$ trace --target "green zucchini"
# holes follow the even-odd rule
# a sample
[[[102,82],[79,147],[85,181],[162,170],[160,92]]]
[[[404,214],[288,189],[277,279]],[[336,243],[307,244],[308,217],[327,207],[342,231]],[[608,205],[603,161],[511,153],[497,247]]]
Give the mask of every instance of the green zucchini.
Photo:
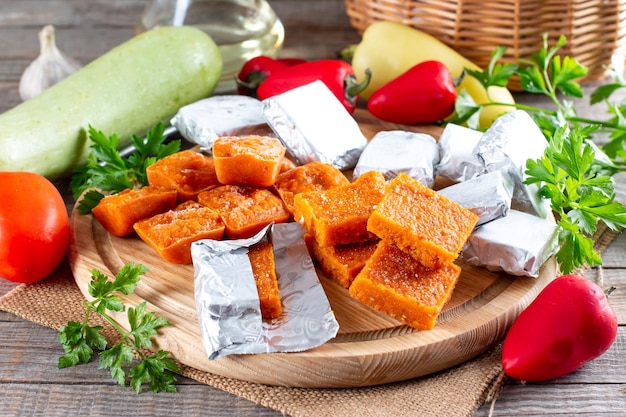
[[[20,104],[0,115],[0,171],[34,171],[54,181],[69,174],[84,162],[90,150],[88,131],[90,125],[108,135],[117,134],[121,146],[129,145],[131,135],[142,135],[159,122],[168,125],[171,118],[183,106],[211,95],[220,77],[223,63],[219,49],[210,36],[196,28],[184,26],[168,26],[149,30],[119,45],[37,96]]]

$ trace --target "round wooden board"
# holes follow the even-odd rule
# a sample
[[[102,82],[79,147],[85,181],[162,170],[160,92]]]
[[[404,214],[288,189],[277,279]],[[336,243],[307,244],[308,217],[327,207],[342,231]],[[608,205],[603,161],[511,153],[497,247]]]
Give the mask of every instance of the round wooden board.
[[[80,215],[75,211],[71,217],[72,238],[70,244],[69,257],[74,277],[82,293],[89,299],[87,288],[93,268],[114,277],[127,262],[143,263],[150,270],[141,280],[135,292],[122,299],[128,307],[146,300],[148,309],[168,318],[173,325],[164,329],[155,340],[159,348],[169,350],[178,361],[193,368],[228,377],[264,384],[314,388],[358,387],[395,382],[425,375],[452,367],[479,355],[501,340],[515,318],[556,275],[556,261],[552,258],[542,267],[539,278],[514,277],[459,263],[463,269],[452,298],[444,308],[434,329],[429,331],[417,331],[352,299],[346,290],[324,276],[320,278],[340,327],[338,335],[320,347],[303,352],[244,355],[232,355],[209,361],[201,340],[194,298],[193,269],[192,265],[174,265],[163,260],[135,235],[123,238],[113,237],[90,215]],[[376,131],[392,129],[396,126],[380,124],[369,119],[366,113],[358,112],[363,132],[369,139]],[[420,127],[413,130],[439,135],[439,129],[432,127]],[[125,312],[113,316],[123,327],[127,327]]]

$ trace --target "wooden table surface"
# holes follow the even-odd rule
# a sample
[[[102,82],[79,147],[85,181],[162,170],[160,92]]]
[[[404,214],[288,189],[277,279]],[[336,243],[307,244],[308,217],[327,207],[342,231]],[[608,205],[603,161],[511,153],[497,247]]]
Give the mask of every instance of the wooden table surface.
[[[63,353],[55,331],[23,320],[0,311],[0,416],[110,416],[125,415],[280,416],[280,413],[186,378],[179,378],[176,394],[135,394],[128,388],[122,388],[112,381],[108,372],[99,370],[95,362],[73,368],[57,369],[57,359]],[[149,0],[119,0],[97,1],[73,0],[0,0],[0,112],[19,104],[18,81],[25,67],[39,54],[37,33],[45,24],[54,24],[57,29],[57,43],[61,49],[85,64],[133,35],[134,26]],[[626,245],[626,234],[621,234],[603,254],[604,268],[589,271],[589,277],[617,287],[610,298],[617,311],[620,324],[617,340],[605,354],[571,375],[541,384],[524,384],[508,379],[493,409],[494,416],[563,415],[607,416],[626,416]],[[272,0],[271,4],[286,26],[286,40],[282,54],[310,59],[332,57],[344,47],[359,40],[358,34],[349,25],[342,0]],[[15,285],[0,279],[0,296],[11,290]],[[579,112],[585,114],[598,111],[579,101]],[[490,416],[490,404],[486,404],[477,412],[477,416]],[[626,195],[626,180],[619,180],[617,187],[621,196]],[[519,94],[517,98],[521,101],[533,102],[536,98]]]

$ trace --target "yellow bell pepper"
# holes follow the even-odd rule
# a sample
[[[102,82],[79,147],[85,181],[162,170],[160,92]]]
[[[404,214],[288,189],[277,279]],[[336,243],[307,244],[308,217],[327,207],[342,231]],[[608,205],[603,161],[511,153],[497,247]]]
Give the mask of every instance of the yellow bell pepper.
[[[363,34],[361,42],[355,47],[352,59],[352,65],[358,80],[364,79],[366,68],[370,69],[372,73],[371,80],[367,88],[359,95],[367,100],[378,88],[400,75],[418,63],[429,60],[438,60],[447,66],[454,78],[459,77],[465,68],[480,71],[479,67],[434,37],[424,32],[397,22],[380,21],[374,23],[367,27]],[[514,99],[509,90],[503,87],[489,87],[489,98],[487,92],[477,79],[466,75],[456,90],[466,89],[477,104],[492,102],[514,104]],[[481,128],[488,128],[497,117],[514,109],[509,106],[494,105],[485,107],[481,110],[479,124]]]

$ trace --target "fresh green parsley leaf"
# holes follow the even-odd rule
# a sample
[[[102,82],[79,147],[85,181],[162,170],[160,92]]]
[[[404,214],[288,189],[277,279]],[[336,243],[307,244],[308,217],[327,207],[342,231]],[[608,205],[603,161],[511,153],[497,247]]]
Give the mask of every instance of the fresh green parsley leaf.
[[[59,358],[58,367],[61,368],[89,362],[94,354],[94,348],[99,351],[100,369],[109,369],[113,379],[124,387],[127,381],[127,368],[129,368],[130,384],[138,394],[143,383],[148,382],[151,390],[155,392],[175,392],[176,376],[171,372],[179,372],[179,367],[166,350],[160,350],[150,356],[143,351],[152,347],[152,339],[162,327],[170,326],[169,320],[147,310],[145,301],[134,308],[129,308],[127,314],[130,330],[126,331],[108,315],[108,311],[124,312],[125,307],[117,293],[128,295],[134,291],[141,276],[148,271],[144,265],[125,264],[113,280],[96,270],[92,271],[92,279],[87,289],[94,300],[83,303],[87,309],[84,322],[70,321],[59,330],[59,339],[66,353]],[[121,335],[120,341],[107,349],[107,341],[101,333],[103,326],[89,326],[88,324],[90,312],[95,312],[111,324]],[[135,357],[139,357],[139,364],[130,366],[134,361]]]
[[[466,89],[462,89],[458,94],[455,104],[455,112],[452,118],[447,122],[452,123],[461,124],[466,123],[471,128],[478,128],[480,111],[481,107],[476,104],[472,97],[467,91]]]
[[[179,367],[166,351],[159,350],[156,354],[145,359],[136,366],[130,369],[131,381],[131,386],[136,392],[140,392],[141,386],[144,382],[149,382],[150,389],[154,392],[177,392],[174,385],[175,377],[170,371],[176,372],[181,371]]]
[[[498,60],[502,59],[506,51],[505,47],[497,46],[492,55],[492,57],[486,71],[465,69],[466,73],[480,81],[483,85],[492,86],[506,87],[510,79],[515,73],[518,68],[517,64],[503,63],[499,63]]]
[[[592,235],[596,231],[598,222],[602,221],[613,230],[619,230],[626,227],[626,208],[620,203],[614,201],[613,181],[610,176],[601,174],[602,170],[596,168],[600,163],[596,157],[594,147],[589,141],[589,136],[595,127],[583,127],[572,129],[563,127],[558,129],[542,157],[537,160],[528,160],[526,172],[527,178],[525,182],[529,184],[535,183],[540,185],[541,196],[550,200],[551,208],[556,215],[560,230],[560,248],[557,254],[557,259],[564,273],[570,273],[577,267],[585,265],[593,266],[601,263],[601,258],[593,247]]]

